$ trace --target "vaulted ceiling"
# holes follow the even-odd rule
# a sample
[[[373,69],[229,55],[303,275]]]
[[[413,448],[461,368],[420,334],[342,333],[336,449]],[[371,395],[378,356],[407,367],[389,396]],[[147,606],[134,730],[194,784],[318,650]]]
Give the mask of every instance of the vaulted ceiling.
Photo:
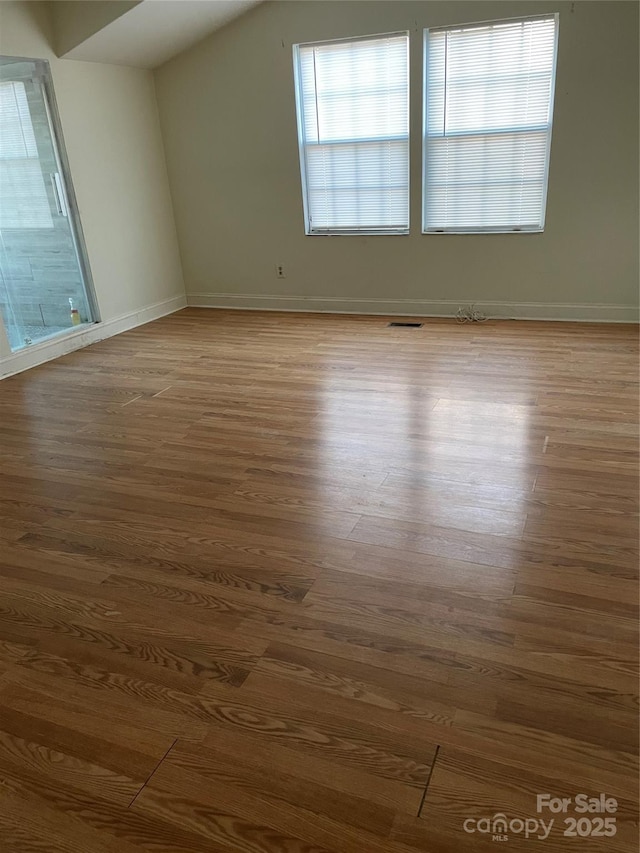
[[[139,0],[132,2],[113,0],[53,0],[50,4],[52,12],[57,54],[66,58],[126,65],[144,68],[157,67],[256,5],[261,0]]]

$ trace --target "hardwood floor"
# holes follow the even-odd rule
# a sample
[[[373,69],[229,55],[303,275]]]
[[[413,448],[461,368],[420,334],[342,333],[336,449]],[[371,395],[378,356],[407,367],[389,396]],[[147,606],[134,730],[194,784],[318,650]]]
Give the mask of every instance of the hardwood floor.
[[[506,814],[509,850],[633,851],[637,849],[638,352],[636,327],[553,323],[426,321],[421,329],[388,328],[384,318],[186,310],[5,381],[0,386],[0,566],[0,847],[4,853],[448,853],[496,849],[486,818]],[[616,798],[615,813],[537,811],[536,794],[573,798],[579,793]],[[573,816],[586,837],[564,836]],[[615,838],[598,820],[614,816]],[[547,838],[537,821],[555,819]]]

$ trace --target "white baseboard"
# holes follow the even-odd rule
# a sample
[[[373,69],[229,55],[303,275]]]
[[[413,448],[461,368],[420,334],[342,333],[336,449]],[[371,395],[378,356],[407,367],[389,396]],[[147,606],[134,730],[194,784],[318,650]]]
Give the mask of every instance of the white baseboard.
[[[282,311],[342,313],[432,317],[453,317],[461,305],[470,304],[466,301],[394,299],[354,299],[343,297],[318,297],[248,294],[210,293],[191,293],[186,295],[189,307],[201,307]],[[525,303],[475,302],[475,307],[491,318],[529,320],[544,320],[621,323],[637,323],[639,319],[638,306],[609,304]]]
[[[56,337],[33,345],[0,359],[0,379],[6,378],[22,371],[49,361],[76,350],[144,324],[184,308],[187,304],[185,296],[182,295],[155,303],[139,310],[108,320],[79,328],[62,337]]]
[[[363,300],[340,297],[314,297],[275,295],[212,293],[193,293],[161,301],[136,311],[73,331],[63,337],[55,337],[0,359],[0,380],[76,350],[170,314],[187,306],[255,310],[433,317],[454,317],[459,305],[467,303],[448,300],[372,299]],[[505,319],[629,323],[638,323],[638,308],[632,305],[596,304],[476,302],[475,307],[490,317]]]

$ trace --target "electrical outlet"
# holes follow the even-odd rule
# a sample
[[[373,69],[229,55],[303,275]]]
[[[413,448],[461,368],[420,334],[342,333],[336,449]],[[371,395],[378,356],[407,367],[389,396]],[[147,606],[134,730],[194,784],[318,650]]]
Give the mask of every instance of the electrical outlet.
[[[276,264],[276,274],[277,278],[283,279],[286,277],[284,269],[284,266],[281,264]]]

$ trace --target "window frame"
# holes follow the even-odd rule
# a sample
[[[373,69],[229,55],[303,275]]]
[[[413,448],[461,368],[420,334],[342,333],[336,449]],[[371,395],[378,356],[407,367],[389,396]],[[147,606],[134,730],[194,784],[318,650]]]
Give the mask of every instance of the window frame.
[[[411,226],[411,96],[410,51],[411,38],[409,29],[388,32],[293,44],[294,85],[295,95],[296,120],[303,206],[305,236],[409,236]],[[310,221],[307,159],[304,138],[304,114],[302,102],[302,79],[300,49],[387,38],[405,36],[407,40],[407,112],[408,120],[406,140],[407,146],[407,227],[390,228],[386,226],[361,228],[313,228]],[[380,137],[380,141],[384,141],[385,137]]]
[[[542,14],[518,16],[466,23],[424,28],[423,33],[422,115],[422,163],[421,186],[422,193],[421,214],[421,230],[423,235],[445,234],[539,234],[545,231],[552,136],[553,132],[558,51],[559,29],[559,12]],[[427,200],[429,190],[427,184],[428,136],[427,130],[428,126],[427,75],[429,46],[428,42],[430,33],[462,29],[480,28],[495,24],[541,20],[554,18],[554,43],[553,64],[548,125],[536,129],[547,129],[547,135],[545,168],[541,223],[539,227],[519,227],[489,226],[483,227],[473,226],[467,227],[427,228]],[[475,132],[464,132],[454,134],[458,137],[482,135]],[[517,133],[519,128],[510,128],[503,133]]]

